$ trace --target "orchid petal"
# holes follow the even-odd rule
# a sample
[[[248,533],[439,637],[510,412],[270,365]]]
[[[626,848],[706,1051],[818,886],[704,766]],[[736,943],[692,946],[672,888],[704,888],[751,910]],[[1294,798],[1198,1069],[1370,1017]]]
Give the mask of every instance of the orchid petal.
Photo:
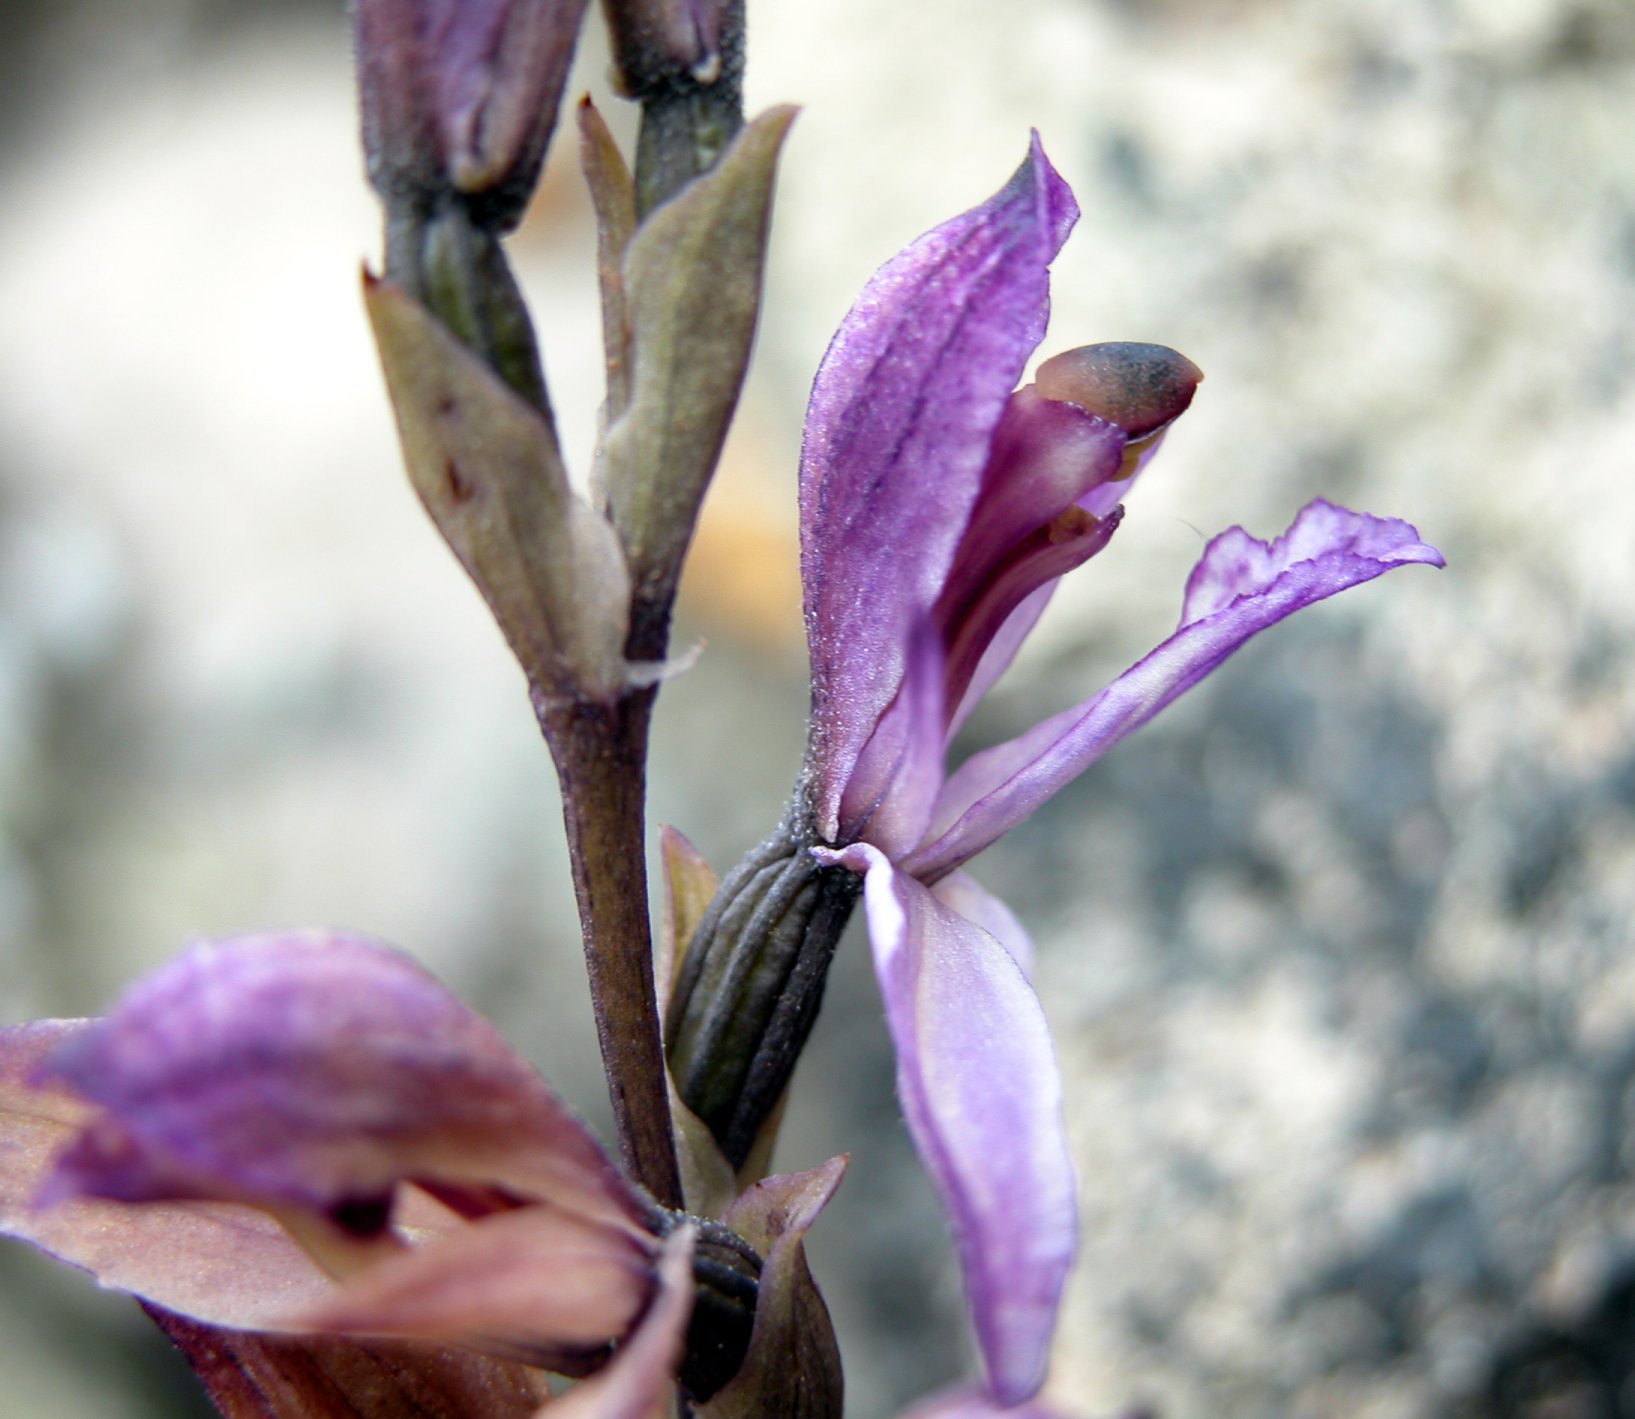
[[[567,1374],[597,1367],[611,1342],[626,1333],[650,1299],[653,1269],[650,1250],[624,1229],[613,1229],[548,1205],[519,1208],[459,1226],[439,1239],[392,1256],[352,1278],[315,1305],[289,1318],[294,1326],[313,1331],[454,1341],[485,1352]]]
[[[501,1190],[520,1198],[546,1200],[612,1226],[630,1226],[641,1214],[635,1196],[588,1132],[491,1027],[407,957],[359,937],[288,934],[202,944],[133,986],[108,1017],[87,1027],[50,1059],[47,1071],[102,1110],[58,1163],[47,1199],[86,1195],[129,1201],[214,1197],[334,1221],[341,1232],[367,1231],[359,1222],[373,1214],[382,1228],[394,1186],[403,1181]]]
[[[1055,579],[1038,587],[1018,604],[990,638],[970,677],[962,698],[949,717],[947,736],[950,742],[987,693],[1002,677],[1045,611],[1059,583]]]
[[[1126,441],[1122,429],[1069,403],[1045,400],[1029,387],[1014,394],[995,433],[983,485],[936,605],[936,618],[948,645],[948,704],[951,711],[961,706],[983,653],[1012,611],[1040,587],[1046,586],[1102,549],[1117,522],[1107,516],[1129,486],[1117,481]],[[1104,492],[1112,500],[1097,513],[1089,513],[1082,504]]]
[[[1008,951],[985,931],[950,909],[877,850],[861,843],[838,852],[821,850],[818,857],[865,873],[865,902],[876,968],[897,1057],[897,1085],[907,1125],[950,1220],[965,1277],[966,1291],[992,1395],[1004,1403],[1017,1404],[1035,1393],[1044,1376],[1057,1304],[1076,1244],[1073,1174],[1063,1127],[1060,1081],[1041,1004]]]
[[[844,840],[866,839],[893,857],[908,851],[923,837],[944,781],[945,665],[941,638],[928,616],[911,628],[905,674],[897,698],[881,718],[859,756],[840,803],[839,831]]]
[[[988,891],[966,872],[957,869],[929,888],[940,903],[990,934],[1004,946],[1031,984],[1035,958],[1033,942],[1023,925],[1003,900]]]
[[[976,854],[1022,820],[1110,748],[1215,669],[1251,637],[1298,610],[1406,564],[1444,565],[1442,557],[1408,523],[1358,514],[1318,499],[1304,508],[1284,535],[1266,544],[1235,527],[1212,540],[1190,578],[1180,628],[1159,647],[1089,700],[1051,717],[1022,736],[973,756],[953,774],[942,792],[927,839],[905,859],[904,869],[931,881]]]
[[[1054,518],[1098,489],[1118,474],[1125,444],[1125,433],[1116,425],[1065,402],[1043,399],[1031,386],[1012,394],[994,435],[981,489],[939,599],[941,605],[964,603],[1008,559],[1013,545],[1049,525]],[[1128,486],[1120,483],[1116,490],[1120,495]]]
[[[935,609],[948,647],[947,698],[950,736],[1004,669],[1049,595],[1045,588],[1103,548],[1118,523],[1110,515],[1131,484],[1118,480],[1126,440],[1123,429],[1070,403],[1044,399],[1031,386],[1013,395],[995,432],[983,484]],[[1011,615],[1026,602],[1036,609],[1011,628]],[[997,638],[1006,645],[993,659],[987,652]]]
[[[34,1204],[60,1153],[84,1128],[95,1109],[63,1090],[33,1083],[45,1059],[93,1029],[96,1021],[41,1021],[0,1031],[0,1233],[15,1236],[92,1275],[106,1288],[133,1293],[162,1307],[219,1326],[276,1330],[281,1319],[327,1296],[334,1284],[268,1215],[241,1206],[215,1202],[176,1202],[137,1207],[91,1198],[72,1199],[44,1208]]]
[[[843,322],[819,369],[808,410],[801,464],[802,568],[814,687],[818,828],[832,840],[837,830],[840,795],[865,739],[894,697],[904,675],[908,630],[936,601],[976,498],[991,438],[1027,358],[1042,336],[1048,307],[1048,266],[1078,214],[1070,192],[1047,161],[1035,137],[1029,156],[1006,187],[987,202],[922,237],[878,271]]]
[[[1105,549],[1123,519],[1121,506],[1099,518],[1073,506],[1061,517],[1011,549],[1009,557],[980,588],[974,590],[970,601],[962,608],[959,621],[950,628],[948,687],[949,703],[975,707],[969,693],[987,656],[987,651],[1006,626],[1011,616],[1041,589],[1053,586],[1065,575]],[[996,678],[1006,666],[989,662],[985,669]]]
[[[695,1230],[684,1224],[665,1241],[658,1265],[658,1291],[642,1320],[605,1369],[550,1405],[539,1419],[662,1419],[672,1390],[672,1377],[680,1361],[686,1328],[693,1304],[692,1254]]]

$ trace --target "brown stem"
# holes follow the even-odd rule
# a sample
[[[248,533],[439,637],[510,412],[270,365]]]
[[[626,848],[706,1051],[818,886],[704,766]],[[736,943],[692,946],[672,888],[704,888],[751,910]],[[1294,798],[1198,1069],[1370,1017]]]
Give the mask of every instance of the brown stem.
[[[574,703],[542,706],[539,717],[559,772],[569,850],[598,1035],[625,1167],[662,1205],[679,1209],[683,1201],[672,1133],[655,989],[645,861],[644,803],[647,742],[654,691],[632,691],[614,705]]]

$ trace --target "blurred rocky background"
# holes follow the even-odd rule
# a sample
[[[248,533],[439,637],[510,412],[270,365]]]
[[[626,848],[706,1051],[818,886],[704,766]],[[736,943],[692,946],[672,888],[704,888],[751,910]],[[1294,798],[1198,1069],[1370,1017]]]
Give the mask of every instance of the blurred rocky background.
[[[1235,521],[1267,536],[1314,494],[1409,518],[1448,554],[1447,572],[1405,571],[1279,627],[980,863],[1040,938],[1042,991],[1059,1033],[1082,1183],[1086,1244],[1059,1343],[1053,1393],[1089,1414],[1141,1402],[1166,1419],[1602,1419],[1635,1414],[1635,14],[1629,0],[943,0],[938,4],[751,4],[750,101],[806,104],[785,162],[758,366],[694,570],[682,633],[706,653],[663,699],[654,806],[725,865],[771,824],[798,758],[804,697],[794,564],[793,474],[805,388],[830,331],[876,263],[1003,181],[1036,125],[1086,210],[1057,272],[1051,350],[1107,337],[1160,340],[1188,351],[1209,377],[1110,551],[1065,591],[1032,652],[970,732],[977,743],[1080,697],[1166,634],[1203,536]],[[8,0],[0,10],[0,1019],[90,1012],[193,935],[303,922],[354,926],[400,942],[486,1009],[592,1118],[604,1118],[548,763],[501,641],[405,489],[355,290],[377,224],[356,157],[345,26],[335,4],[218,0]],[[855,1415],[884,1416],[968,1364],[947,1241],[900,1133],[873,983],[851,946],[798,1086],[785,1164],[852,1151],[852,1172],[813,1249],[847,1345]],[[168,1416],[199,1412],[186,1382],[131,1305],[12,1246],[0,1255],[0,1414]],[[589,451],[599,357],[583,196],[569,164],[555,164],[518,243],[570,449]],[[604,90],[605,59],[590,46],[581,82]]]

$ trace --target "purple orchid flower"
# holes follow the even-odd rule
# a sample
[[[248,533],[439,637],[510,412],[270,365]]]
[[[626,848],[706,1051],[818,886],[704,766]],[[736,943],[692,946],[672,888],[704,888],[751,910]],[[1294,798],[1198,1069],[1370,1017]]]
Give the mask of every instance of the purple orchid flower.
[[[564,1419],[641,1419],[676,1368],[692,1294],[692,1228],[667,1228],[558,1099],[489,1025],[403,956],[371,941],[349,936],[273,935],[200,946],[135,985],[105,1019],[42,1022],[0,1031],[0,1232],[17,1236],[139,1298],[191,1360],[226,1413],[253,1392],[259,1413],[311,1416],[444,1411],[491,1419],[533,1414],[548,1398],[540,1369],[591,1377],[574,1392]]]
[[[951,1221],[992,1401],[1015,1406],[1040,1388],[1060,1293],[1076,1247],[1073,1177],[1061,1120],[1060,1086],[1042,1010],[1028,980],[1030,946],[1015,917],[958,869],[1262,630],[1303,607],[1407,563],[1443,564],[1411,526],[1314,501],[1270,544],[1234,528],[1211,541],[1187,583],[1178,631],[1096,695],[947,772],[951,736],[1008,665],[1063,574],[1105,548],[1122,517],[1120,501],[1201,376],[1184,358],[1156,347],[1091,347],[1047,360],[1031,387],[1015,388],[1046,327],[1049,265],[1079,214],[1073,196],[1034,140],[1028,159],[994,198],[924,236],[878,271],[840,327],[815,380],[806,422],[800,488],[804,606],[812,666],[813,702],[806,774],[821,860],[862,874],[870,938],[898,1060],[897,1081],[907,1124]]]

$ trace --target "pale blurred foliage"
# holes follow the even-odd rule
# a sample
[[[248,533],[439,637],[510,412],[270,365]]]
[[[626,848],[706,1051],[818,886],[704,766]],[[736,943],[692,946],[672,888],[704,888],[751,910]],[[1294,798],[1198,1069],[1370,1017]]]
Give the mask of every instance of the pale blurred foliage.
[[[1036,125],[1086,211],[1057,271],[1051,350],[1106,337],[1165,340],[1209,374],[1110,552],[1070,587],[978,732],[1005,734],[1091,688],[1164,635],[1203,535],[1236,520],[1269,535],[1315,493],[1412,519],[1450,555],[1446,574],[1405,572],[1281,628],[982,864],[1040,937],[1042,990],[1062,1038],[1088,1231],[1054,1379],[1062,1400],[1096,1412],[1146,1394],[1170,1416],[1440,1415],[1483,1385],[1495,1348],[1535,1319],[1577,1325],[1635,1242],[1622,1098],[1635,1048],[1632,611],[1635,549],[1635,14],[1625,0],[1373,0],[1367,4],[1069,0],[751,6],[750,104],[804,103],[783,169],[763,335],[741,425],[699,543],[678,640],[706,643],[700,665],[665,691],[654,805],[724,865],[771,825],[799,757],[803,698],[792,484],[804,390],[831,330],[876,263],[1003,181]],[[485,1008],[591,1116],[603,1116],[548,763],[500,640],[403,485],[355,284],[378,239],[354,143],[345,28],[328,8],[94,0],[19,8],[0,160],[0,1004],[5,1018],[91,1011],[190,936],[291,923],[347,924],[396,940]],[[872,984],[851,945],[797,1091],[786,1163],[852,1150],[853,1169],[813,1248],[848,1345],[855,1414],[879,1415],[960,1367],[957,1286],[931,1204],[900,1140]],[[176,1414],[178,1399],[138,1399],[125,1355],[153,1356],[127,1306],[9,1250],[0,1307],[0,1413]],[[518,244],[571,460],[582,474],[593,437],[599,353],[585,209],[564,142]]]

